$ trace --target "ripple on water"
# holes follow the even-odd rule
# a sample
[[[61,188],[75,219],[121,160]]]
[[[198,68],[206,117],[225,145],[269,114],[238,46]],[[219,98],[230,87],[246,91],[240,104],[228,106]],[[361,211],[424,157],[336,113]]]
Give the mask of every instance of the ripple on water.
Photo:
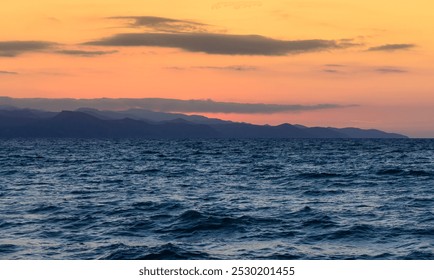
[[[152,247],[144,246],[130,246],[120,243],[122,244],[117,244],[111,245],[107,247],[98,248],[97,251],[104,252],[109,252],[101,258],[103,259],[110,260],[169,260],[192,259],[200,260],[201,259],[212,259],[207,253],[199,251],[191,250],[187,250],[175,245],[171,243],[164,244],[159,246]]]

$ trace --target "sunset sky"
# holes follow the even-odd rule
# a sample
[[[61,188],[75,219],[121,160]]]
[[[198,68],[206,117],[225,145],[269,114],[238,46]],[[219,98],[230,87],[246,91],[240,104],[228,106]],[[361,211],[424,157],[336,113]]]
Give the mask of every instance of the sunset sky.
[[[376,0],[354,1],[341,0],[329,1],[220,1],[112,0],[16,0],[3,2],[0,11],[0,96],[19,98],[37,97],[54,98],[147,98],[194,99],[224,102],[302,105],[282,112],[207,112],[198,108],[195,113],[225,119],[263,124],[295,123],[311,126],[324,126],[374,128],[406,134],[415,137],[434,137],[434,2],[426,0],[404,1]]]

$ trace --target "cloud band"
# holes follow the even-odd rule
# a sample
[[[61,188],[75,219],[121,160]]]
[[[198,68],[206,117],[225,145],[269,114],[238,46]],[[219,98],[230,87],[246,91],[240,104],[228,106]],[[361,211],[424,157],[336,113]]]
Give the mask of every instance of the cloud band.
[[[300,53],[334,49],[343,47],[339,43],[333,40],[321,40],[317,39],[309,40],[301,40],[293,41],[279,40],[257,35],[235,35],[208,33],[123,33],[99,40],[85,43],[85,45],[110,46],[143,46],[179,48],[191,52],[201,52],[211,54],[236,55],[258,55],[273,56],[284,55],[292,53]]]
[[[356,105],[322,104],[309,105],[287,104],[244,103],[226,102],[218,102],[211,100],[185,100],[157,98],[129,99],[112,99],[108,98],[92,99],[58,99],[36,98],[27,98],[19,99],[7,97],[0,97],[0,104],[19,107],[56,111],[63,110],[74,110],[84,107],[89,107],[101,110],[121,110],[135,108],[157,111],[168,112],[193,113],[225,113],[248,114],[269,114],[289,112],[316,111],[314,110],[333,109],[351,107]]]

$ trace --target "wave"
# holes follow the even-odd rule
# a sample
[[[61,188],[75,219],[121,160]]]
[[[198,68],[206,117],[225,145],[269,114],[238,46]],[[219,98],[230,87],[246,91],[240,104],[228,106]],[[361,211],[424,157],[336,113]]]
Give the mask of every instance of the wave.
[[[433,173],[428,171],[422,170],[406,170],[398,168],[390,168],[388,169],[382,169],[376,172],[377,175],[400,176],[433,176]]]
[[[305,195],[310,196],[316,196],[320,197],[328,195],[338,195],[343,194],[346,192],[343,190],[308,190],[302,193]]]
[[[305,227],[323,228],[322,229],[328,228],[335,227],[339,226],[337,225],[339,224],[332,220],[332,218],[326,215],[320,215],[322,216],[315,217],[311,219],[309,219],[301,223]]]
[[[431,249],[431,251],[422,251],[416,250],[418,251],[413,251],[410,253],[402,257],[398,257],[398,259],[411,260],[433,260],[434,258],[434,253]]]
[[[182,204],[176,201],[143,201],[139,202],[135,202],[129,205],[116,207],[112,208],[108,214],[115,215],[120,215],[124,216],[129,214],[132,215],[136,215],[142,212],[163,212],[175,210],[182,208]]]
[[[309,179],[314,179],[329,178],[340,177],[345,175],[343,174],[334,173],[322,172],[311,172],[307,173],[303,173],[299,174],[299,177]]]
[[[184,260],[186,259],[191,260],[212,259],[209,254],[200,251],[194,250],[187,250],[171,243],[169,243],[159,246],[152,247],[144,246],[129,246],[122,243],[108,246],[102,248],[98,248],[98,251],[104,252],[108,251],[110,252],[100,259],[111,260]]]
[[[374,238],[380,234],[380,231],[373,226],[365,224],[358,225],[354,225],[347,229],[338,229],[331,232],[324,233],[317,235],[313,234],[308,236],[307,239],[312,241],[337,240],[351,240],[349,241],[364,240]]]
[[[63,209],[59,206],[47,204],[42,204],[44,205],[38,205],[38,206],[34,208],[29,210],[28,213],[34,214],[45,213],[51,213]]]
[[[20,249],[20,247],[16,245],[12,244],[0,244],[0,252],[3,254],[12,254],[18,252]]]
[[[247,227],[251,225],[258,226],[261,224],[269,224],[274,223],[278,224],[275,219],[259,218],[245,215],[237,217],[205,214],[195,210],[187,210],[177,217],[170,226],[157,231],[161,233],[172,233],[191,234],[199,232],[214,232],[216,231],[232,233],[233,232],[242,231]]]
[[[301,260],[306,258],[306,255],[304,254],[300,254],[282,253],[277,253],[273,254],[267,255],[262,259],[273,260]]]

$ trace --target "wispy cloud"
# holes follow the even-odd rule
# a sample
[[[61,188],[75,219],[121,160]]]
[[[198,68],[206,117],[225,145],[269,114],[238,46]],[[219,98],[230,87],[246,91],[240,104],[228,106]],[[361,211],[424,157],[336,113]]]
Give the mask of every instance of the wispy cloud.
[[[112,99],[108,98],[94,99],[65,99],[27,98],[19,99],[7,97],[0,97],[0,102],[3,104],[13,106],[57,111],[62,110],[74,110],[83,107],[89,107],[102,110],[120,110],[132,108],[136,108],[166,112],[195,113],[225,113],[248,114],[269,114],[289,112],[295,112],[312,111],[330,109],[337,109],[358,106],[356,105],[324,104],[305,105],[295,104],[281,104],[249,103],[221,102],[210,100],[186,100],[155,98],[133,99],[122,98],[124,99]]]
[[[0,75],[18,75],[19,73],[18,72],[6,71],[0,71]]]
[[[400,50],[407,50],[416,47],[416,45],[412,44],[384,44],[386,45],[382,45],[369,48],[367,51],[383,51],[388,52]]]
[[[44,41],[0,41],[0,57],[15,57],[28,52],[42,51],[47,50],[51,48],[56,45],[56,43]]]
[[[270,114],[284,112],[294,112],[341,108],[346,106],[335,104],[298,105],[266,104],[256,103],[258,104],[246,103],[218,102],[211,100],[187,100],[165,99],[148,99],[143,101],[147,109],[159,111],[178,112],[182,112],[186,113],[190,112],[209,113],[229,113],[252,114]]]
[[[408,73],[409,71],[403,68],[390,66],[368,66],[354,65],[332,64],[325,64],[324,67],[320,71],[324,73],[332,74],[347,75],[357,75],[369,73],[370,74],[374,73],[389,74],[399,74]]]
[[[344,67],[347,65],[339,64],[326,64],[323,66],[328,67],[334,67],[332,68],[337,67]]]
[[[373,70],[376,72],[387,74],[392,74],[407,73],[408,71],[404,69],[391,67],[384,67],[375,69]]]
[[[165,69],[172,70],[181,71],[190,69],[189,67],[185,67],[173,66],[169,66],[167,67],[162,68]]]
[[[346,65],[340,64],[326,64],[322,66],[326,67],[319,71],[326,73],[333,74],[346,74],[347,69]]]
[[[142,46],[165,47],[178,48],[192,52],[201,52],[211,54],[236,55],[256,55],[275,56],[327,50],[338,49],[343,47],[337,41],[331,40],[322,40],[318,39],[289,41],[274,39],[258,35],[235,35],[208,33],[126,33],[115,35],[111,37],[85,43],[85,45],[108,46]]]
[[[323,69],[322,72],[329,73],[337,74],[338,73],[345,73],[343,72],[338,70],[332,69]]]
[[[118,51],[92,51],[76,50],[66,49],[64,50],[59,50],[55,51],[55,53],[60,54],[74,56],[88,57],[92,57],[106,55],[115,53]]]
[[[166,32],[204,32],[208,30],[209,25],[195,21],[183,20],[162,17],[148,16],[119,16],[117,17],[110,17],[109,19],[123,20],[127,22],[128,26],[138,28],[145,28],[153,31]]]

